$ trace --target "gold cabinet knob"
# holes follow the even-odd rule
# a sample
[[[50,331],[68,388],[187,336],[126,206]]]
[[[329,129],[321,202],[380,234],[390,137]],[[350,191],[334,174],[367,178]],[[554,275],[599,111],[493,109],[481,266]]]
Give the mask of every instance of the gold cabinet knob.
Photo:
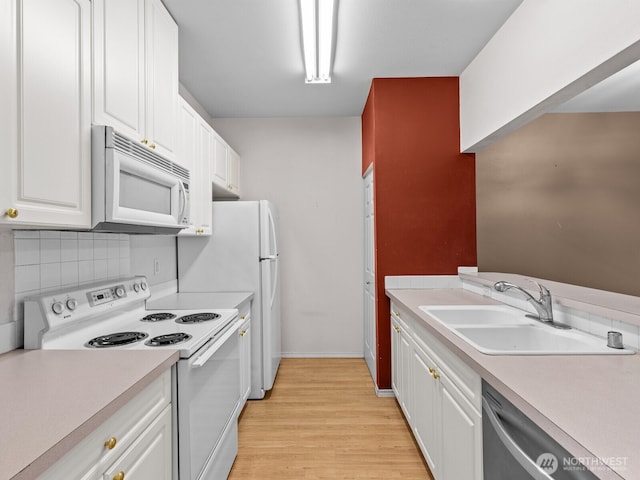
[[[146,145],[148,144],[148,140],[145,138],[144,137],[141,141],[142,144]]]
[[[111,437],[105,441],[104,445],[106,449],[111,450],[115,447],[117,443],[117,439],[115,437]]]
[[[433,373],[432,374],[433,378],[436,380],[438,380],[440,377],[439,373],[434,369]]]
[[[113,476],[113,480],[124,480],[125,478],[125,473],[121,471],[120,472],[116,474]]]
[[[19,214],[19,212],[17,209],[13,208],[8,208],[5,212],[5,213],[8,217],[12,219],[16,218]]]
[[[435,369],[431,367],[428,368],[430,374],[433,374],[435,371]]]
[[[243,315],[239,317],[241,318],[239,319],[244,320],[246,317],[246,315]]]
[[[242,338],[247,332],[247,330],[245,329],[241,330],[240,330],[239,334]]]
[[[394,330],[398,333],[402,332],[401,331],[401,330],[398,326],[394,326]]]
[[[149,146],[151,149],[155,149],[156,147],[157,146],[153,143],[150,145]]]
[[[401,316],[399,312],[393,312],[395,313],[393,314],[399,318],[401,318]]]

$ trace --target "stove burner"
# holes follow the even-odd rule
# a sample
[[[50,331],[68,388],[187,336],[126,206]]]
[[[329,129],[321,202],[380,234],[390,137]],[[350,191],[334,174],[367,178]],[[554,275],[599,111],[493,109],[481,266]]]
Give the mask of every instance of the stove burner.
[[[150,322],[155,322],[164,320],[168,320],[176,318],[176,315],[171,313],[165,312],[155,312],[157,313],[152,313],[142,318],[141,321]]]
[[[174,333],[157,336],[146,341],[144,345],[151,346],[161,346],[172,345],[184,342],[193,337],[189,334],[178,332],[179,333]]]
[[[199,313],[187,315],[181,317],[176,320],[177,323],[191,324],[192,323],[199,323],[220,318],[221,316],[220,314],[211,312],[202,312],[204,313]]]
[[[115,333],[97,337],[89,341],[86,345],[93,348],[108,348],[126,345],[138,342],[148,337],[148,334],[141,332],[118,332]]]

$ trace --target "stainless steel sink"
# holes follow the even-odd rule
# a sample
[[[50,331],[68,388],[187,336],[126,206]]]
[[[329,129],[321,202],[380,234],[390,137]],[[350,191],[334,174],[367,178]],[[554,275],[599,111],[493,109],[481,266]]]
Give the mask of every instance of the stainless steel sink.
[[[575,329],[567,330],[557,329],[526,317],[526,312],[508,306],[496,305],[467,305],[463,306],[420,306],[419,308],[482,353],[493,355],[607,355],[634,354],[632,350],[610,348],[606,346],[606,340]]]

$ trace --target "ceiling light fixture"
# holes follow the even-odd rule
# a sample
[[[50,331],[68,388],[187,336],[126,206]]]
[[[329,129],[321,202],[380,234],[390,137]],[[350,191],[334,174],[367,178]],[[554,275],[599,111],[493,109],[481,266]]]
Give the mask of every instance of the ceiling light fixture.
[[[338,0],[299,0],[302,32],[303,51],[306,75],[305,83],[331,83],[332,55],[333,57],[336,17],[336,8]]]

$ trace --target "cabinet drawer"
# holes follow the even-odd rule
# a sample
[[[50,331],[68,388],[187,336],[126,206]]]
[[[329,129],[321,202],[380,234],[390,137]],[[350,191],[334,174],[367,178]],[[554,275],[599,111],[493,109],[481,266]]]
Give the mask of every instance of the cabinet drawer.
[[[171,402],[171,370],[164,373],[84,439],[81,443],[77,445],[53,466],[37,479],[42,480],[58,480],[62,478],[70,480],[83,480],[100,477],[102,473],[119,457]],[[107,447],[107,442],[111,439],[115,439],[115,444],[111,449]]]
[[[123,478],[163,480],[171,480],[172,469],[171,456],[172,441],[171,436],[171,407],[167,406],[145,431],[136,439],[127,451],[123,453],[104,475],[104,480],[118,479],[121,474]]]

